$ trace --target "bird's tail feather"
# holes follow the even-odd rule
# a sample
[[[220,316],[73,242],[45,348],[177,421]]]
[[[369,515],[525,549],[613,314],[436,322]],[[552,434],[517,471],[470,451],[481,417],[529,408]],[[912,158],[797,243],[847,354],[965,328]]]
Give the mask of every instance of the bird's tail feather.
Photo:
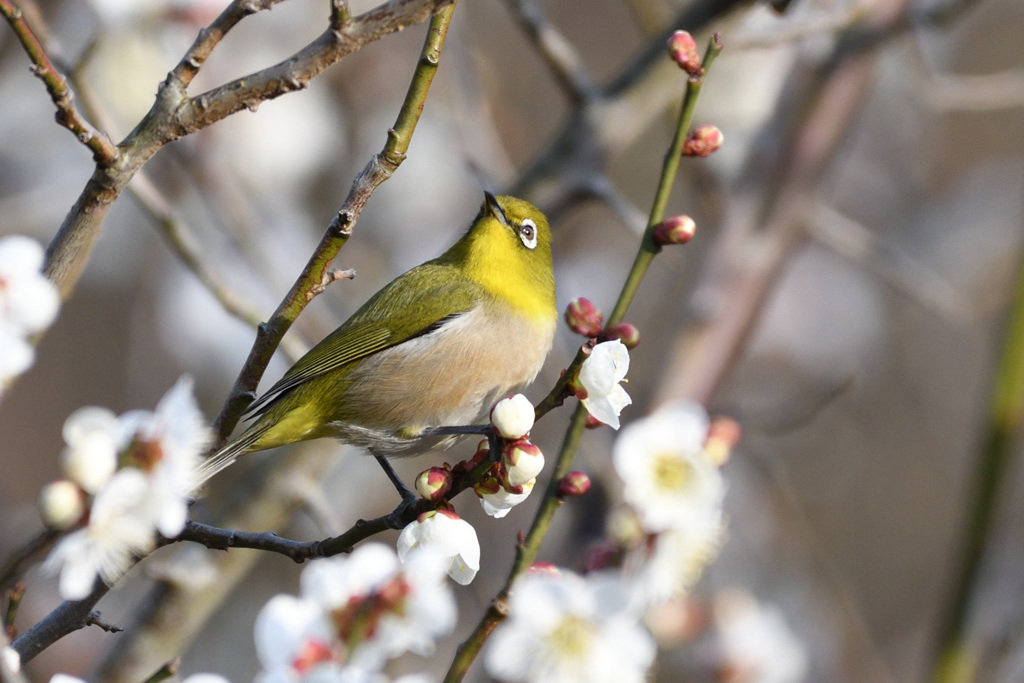
[[[214,476],[232,464],[241,456],[255,449],[251,448],[263,435],[267,428],[260,428],[258,425],[246,431],[236,439],[227,444],[217,452],[203,461],[196,473],[196,486],[202,486]]]

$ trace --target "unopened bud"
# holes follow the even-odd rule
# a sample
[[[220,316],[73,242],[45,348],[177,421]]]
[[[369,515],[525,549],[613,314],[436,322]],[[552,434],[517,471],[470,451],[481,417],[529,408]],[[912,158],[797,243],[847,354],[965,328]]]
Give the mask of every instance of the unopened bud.
[[[637,327],[629,323],[624,322],[608,327],[605,331],[603,337],[606,341],[620,340],[625,347],[629,350],[633,349],[640,343],[640,334]]]
[[[518,439],[528,434],[534,423],[535,411],[531,402],[523,394],[516,394],[497,402],[492,409],[490,417],[491,423],[500,435],[507,439]]]
[[[739,443],[742,431],[738,421],[728,417],[715,417],[710,424],[708,437],[705,444],[705,449],[711,459],[716,465],[721,466],[727,461],[733,448]]]
[[[561,497],[580,496],[585,494],[591,489],[591,482],[588,476],[584,472],[578,471],[571,471],[559,482],[558,493]]]
[[[682,153],[685,156],[706,157],[720,148],[723,143],[723,136],[720,130],[716,126],[709,124],[699,126],[691,131],[684,143]]]
[[[542,471],[545,463],[544,457],[540,448],[526,440],[520,439],[508,445],[503,454],[503,463],[505,470],[505,478],[510,489],[519,487],[533,479]]]
[[[679,30],[673,33],[667,43],[668,52],[672,59],[690,76],[699,76],[703,74],[701,60],[695,40],[688,32]]]
[[[587,337],[595,337],[601,332],[603,318],[602,313],[586,298],[580,297],[571,302],[567,307],[565,313],[565,319],[569,327],[575,332]]]
[[[85,512],[84,501],[84,494],[80,487],[71,481],[65,479],[53,482],[43,487],[40,492],[38,501],[40,514],[45,525],[53,530],[65,530],[71,527],[81,519]]]
[[[660,245],[685,244],[693,238],[696,228],[695,222],[689,215],[677,215],[662,221],[655,227],[653,235],[655,242]]]
[[[442,499],[448,492],[451,487],[452,477],[450,470],[445,467],[439,467],[435,466],[421,472],[417,477],[415,481],[415,488],[417,492],[422,498],[435,502]]]

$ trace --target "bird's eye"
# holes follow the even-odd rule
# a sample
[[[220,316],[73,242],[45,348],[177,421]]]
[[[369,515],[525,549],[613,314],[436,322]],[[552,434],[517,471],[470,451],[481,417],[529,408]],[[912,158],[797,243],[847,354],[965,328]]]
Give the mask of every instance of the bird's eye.
[[[535,249],[537,242],[537,231],[535,223],[530,219],[525,219],[520,223],[519,234],[520,238],[524,245],[529,249]]]

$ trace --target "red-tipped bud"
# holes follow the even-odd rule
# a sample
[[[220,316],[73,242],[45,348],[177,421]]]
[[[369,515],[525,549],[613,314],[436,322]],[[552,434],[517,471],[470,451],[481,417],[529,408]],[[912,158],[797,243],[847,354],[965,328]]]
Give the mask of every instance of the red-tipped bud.
[[[689,216],[684,214],[665,219],[656,226],[653,235],[655,242],[662,246],[676,244],[685,244],[693,238],[696,228],[695,221]]]
[[[601,332],[603,317],[601,312],[586,298],[580,297],[571,302],[567,307],[565,313],[565,319],[569,327],[575,332],[587,337],[595,337]]]
[[[442,499],[448,492],[451,487],[452,481],[452,472],[446,467],[438,467],[434,466],[420,473],[415,480],[415,488],[418,494],[424,499],[436,502]]]
[[[667,49],[670,56],[689,76],[699,76],[703,74],[703,70],[696,42],[690,33],[684,31],[675,31],[667,42]]]
[[[687,156],[706,157],[720,148],[723,143],[723,135],[719,129],[715,126],[710,124],[705,124],[698,127],[691,131],[683,146],[682,155]]]
[[[572,471],[565,476],[559,483],[558,494],[562,497],[580,496],[585,494],[591,489],[591,482],[588,476],[584,472],[578,471]]]
[[[705,450],[716,465],[721,466],[728,460],[732,450],[739,442],[741,438],[741,427],[737,421],[728,417],[715,417],[710,424],[708,437],[705,444]]]
[[[605,569],[621,567],[623,560],[623,549],[618,545],[608,540],[604,540],[588,548],[584,560],[584,566],[587,572],[591,572]]]
[[[637,327],[629,323],[624,322],[611,326],[605,330],[603,337],[609,341],[619,339],[625,347],[630,350],[634,349],[640,342],[640,334]]]
[[[545,461],[542,451],[535,445],[524,439],[520,439],[509,444],[504,450],[502,463],[505,469],[505,481],[507,490],[511,490],[533,480],[542,471]]]

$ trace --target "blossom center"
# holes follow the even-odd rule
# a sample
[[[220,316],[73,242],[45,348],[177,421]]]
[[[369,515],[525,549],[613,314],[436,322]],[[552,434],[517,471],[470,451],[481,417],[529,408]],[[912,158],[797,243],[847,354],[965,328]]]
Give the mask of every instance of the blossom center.
[[[587,621],[575,615],[567,615],[553,631],[550,636],[551,645],[553,650],[560,653],[566,658],[579,659],[583,658],[587,652],[593,636],[593,628]]]
[[[660,489],[666,492],[681,492],[688,484],[692,477],[692,469],[688,462],[676,453],[659,453],[654,457],[652,467],[655,481]]]

